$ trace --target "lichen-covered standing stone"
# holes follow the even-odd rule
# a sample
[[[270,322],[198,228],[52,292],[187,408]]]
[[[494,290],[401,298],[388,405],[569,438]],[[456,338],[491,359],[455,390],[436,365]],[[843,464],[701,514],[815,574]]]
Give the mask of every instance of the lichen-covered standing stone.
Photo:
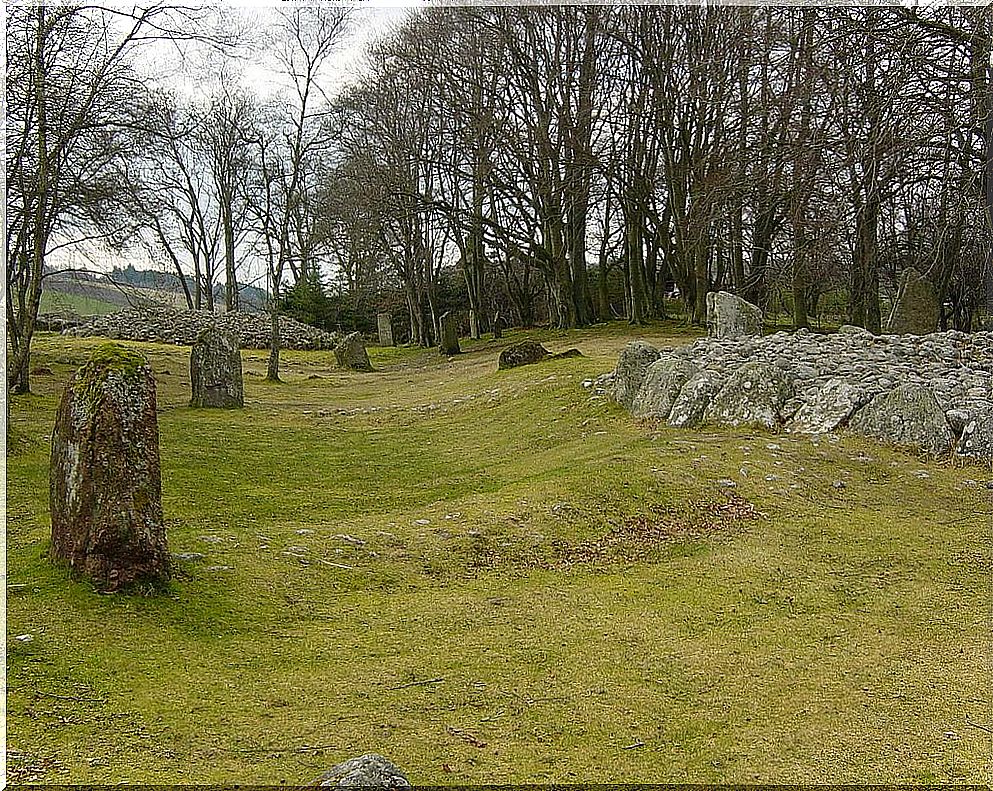
[[[660,353],[657,348],[643,341],[632,341],[622,350],[614,373],[615,399],[620,405],[630,410],[643,382],[649,366],[658,360]]]
[[[762,334],[763,324],[763,315],[761,309],[734,294],[722,292],[708,292],[706,296],[706,319],[709,337],[720,339]]]
[[[352,332],[341,339],[335,347],[334,351],[339,367],[359,371],[372,371],[373,369],[360,333]]]
[[[891,445],[907,447],[936,456],[944,455],[951,450],[954,438],[943,411],[930,387],[911,383],[902,385],[886,393],[878,395],[866,406],[854,415],[848,426],[855,432]]]
[[[215,328],[208,328],[200,333],[191,350],[190,369],[192,395],[190,406],[197,407],[237,408],[244,406],[242,359],[235,336]]]
[[[387,312],[381,312],[377,314],[377,324],[380,346],[395,346],[394,336],[393,338],[392,319],[391,314]]]
[[[52,536],[50,555],[54,561],[67,562],[73,574],[86,576],[105,589],[116,590],[136,582],[164,581],[171,575],[162,508],[155,384],[149,364],[141,354],[114,343],[100,346],[66,386],[58,411],[52,439],[50,474],[50,501]]]
[[[347,760],[333,767],[312,784],[321,787],[366,787],[373,786],[383,788],[409,788],[411,784],[399,768],[381,755],[371,753]]]
[[[633,402],[631,413],[636,417],[648,417],[666,419],[683,385],[698,372],[697,366],[688,361],[672,357],[664,357],[649,365],[640,389]]]

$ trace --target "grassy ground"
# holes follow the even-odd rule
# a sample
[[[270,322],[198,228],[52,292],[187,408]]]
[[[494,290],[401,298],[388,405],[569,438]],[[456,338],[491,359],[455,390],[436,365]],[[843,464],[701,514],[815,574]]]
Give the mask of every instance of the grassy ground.
[[[189,409],[188,349],[142,344],[158,380],[164,500],[171,551],[203,553],[203,560],[179,561],[169,593],[158,597],[103,595],[48,563],[48,439],[60,387],[98,341],[43,335],[37,340],[35,395],[12,399],[7,508],[7,744],[10,777],[50,782],[300,783],[346,757],[377,750],[404,767],[415,783],[674,781],[806,783],[991,782],[991,548],[989,470],[922,461],[851,437],[819,440],[745,431],[680,431],[637,423],[613,404],[591,398],[579,383],[612,367],[631,329],[614,324],[577,333],[536,333],[555,352],[575,345],[586,355],[498,373],[497,350],[523,336],[465,344],[466,353],[451,360],[421,349],[371,349],[375,374],[338,372],[329,353],[284,353],[284,385],[264,383],[265,353],[245,352],[247,407],[236,412]],[[654,326],[636,333],[660,344],[688,341],[675,326]]]
[[[42,291],[40,305],[40,314],[68,311],[83,316],[103,315],[120,310],[121,306],[95,297],[78,294],[51,291],[46,289]]]

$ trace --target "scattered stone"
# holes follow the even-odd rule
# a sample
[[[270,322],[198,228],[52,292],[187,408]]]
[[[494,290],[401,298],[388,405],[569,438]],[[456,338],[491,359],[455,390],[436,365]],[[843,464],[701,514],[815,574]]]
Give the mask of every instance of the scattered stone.
[[[377,314],[377,326],[380,346],[387,346],[391,347],[395,345],[393,334],[391,313],[385,312],[381,312]]]
[[[839,378],[832,378],[819,389],[808,403],[803,404],[795,414],[787,427],[790,432],[810,434],[825,434],[844,426],[855,412],[866,404],[872,396],[865,389],[848,383]]]
[[[339,367],[351,370],[368,372],[373,370],[361,334],[357,332],[352,332],[342,338],[334,348],[335,356]]]
[[[206,558],[206,554],[195,552],[185,552],[183,553],[173,553],[172,557],[177,560],[191,562],[203,560]]]
[[[88,362],[74,375],[65,388],[57,414],[53,435],[50,467],[51,559],[67,563],[73,574],[84,575],[107,590],[116,590],[137,582],[159,582],[170,578],[170,568],[161,500],[161,486],[154,376],[146,359],[137,352],[115,344],[104,344],[96,349]]]
[[[579,357],[584,357],[578,348],[571,348],[564,351],[552,354],[549,359],[555,360],[558,359],[567,359]]]
[[[440,317],[441,333],[441,340],[439,350],[442,354],[450,356],[456,355],[461,353],[459,342],[457,320],[455,314],[451,312],[447,312]]]
[[[614,396],[616,401],[627,409],[631,408],[643,382],[645,376],[650,365],[659,359],[659,351],[653,346],[643,341],[632,341],[621,352],[614,374]]]
[[[67,329],[62,333],[79,337],[101,336],[116,339],[146,341],[179,345],[193,345],[203,330],[213,327],[233,335],[241,349],[268,349],[271,341],[271,320],[269,314],[244,311],[234,311],[217,315],[206,311],[177,310],[172,308],[147,306],[139,308],[129,308],[102,316],[92,317],[78,327]],[[281,347],[286,349],[319,350],[332,350],[339,340],[337,335],[320,330],[282,315],[279,320]]]
[[[190,371],[192,394],[190,406],[197,407],[238,408],[244,406],[242,364],[242,358],[235,338],[229,334],[215,328],[209,328],[200,333],[191,350]]]
[[[839,490],[846,488],[846,483],[842,480],[839,479],[832,482],[832,488]]]
[[[906,447],[936,456],[943,456],[951,450],[954,438],[933,391],[925,385],[905,384],[887,393],[876,396],[871,402],[854,416],[849,425],[854,432],[893,445]]]
[[[667,419],[683,385],[699,371],[692,362],[681,359],[667,356],[651,364],[647,369],[641,386],[633,402],[631,412],[636,417],[648,417]]]
[[[898,292],[886,326],[886,333],[923,335],[934,332],[937,328],[940,310],[940,306],[934,288],[929,281],[914,268],[910,267],[901,272],[898,287]]]
[[[33,642],[34,638],[32,634],[23,634],[15,636],[15,640],[21,643],[28,643]]]
[[[763,324],[763,315],[761,309],[738,296],[727,292],[707,292],[706,299],[706,319],[708,330],[708,336],[719,339],[762,334]]]
[[[780,368],[760,361],[745,362],[734,372],[713,399],[704,414],[704,420],[732,426],[749,425],[759,425],[769,428],[775,428],[783,423],[782,408],[793,393],[793,385]]]
[[[336,765],[311,784],[320,787],[364,787],[373,786],[386,789],[411,787],[411,783],[397,766],[381,755],[372,753],[350,759]]]
[[[551,356],[551,352],[534,340],[524,340],[503,350],[499,356],[498,369],[502,370],[538,362]]]

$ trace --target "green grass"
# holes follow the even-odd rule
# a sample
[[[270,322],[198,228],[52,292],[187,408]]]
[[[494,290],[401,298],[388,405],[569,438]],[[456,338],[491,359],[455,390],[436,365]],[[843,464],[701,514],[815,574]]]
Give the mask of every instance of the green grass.
[[[246,408],[238,411],[189,409],[188,349],[135,343],[150,358],[158,382],[164,502],[171,551],[205,553],[205,560],[180,562],[166,596],[103,595],[48,563],[48,437],[61,387],[100,341],[41,334],[36,341],[35,395],[12,398],[7,510],[7,746],[10,777],[50,782],[302,783],[344,758],[375,750],[392,758],[419,784],[650,781],[810,783],[991,782],[990,625],[991,534],[988,469],[926,462],[850,437],[821,441],[740,430],[679,431],[638,423],[613,404],[590,398],[579,382],[611,368],[622,345],[634,334],[662,345],[689,341],[675,324],[632,329],[619,324],[578,332],[511,333],[504,341],[463,341],[464,355],[449,360],[432,350],[371,348],[374,374],[339,372],[330,353],[284,352],[283,385],[265,383],[265,352],[245,352]],[[578,346],[586,356],[497,372],[498,350],[528,334],[555,351]],[[730,499],[721,479],[737,482]]]
[[[103,315],[121,310],[120,306],[98,298],[82,295],[51,291],[46,289],[42,291],[39,311],[41,314],[68,311],[82,316]]]

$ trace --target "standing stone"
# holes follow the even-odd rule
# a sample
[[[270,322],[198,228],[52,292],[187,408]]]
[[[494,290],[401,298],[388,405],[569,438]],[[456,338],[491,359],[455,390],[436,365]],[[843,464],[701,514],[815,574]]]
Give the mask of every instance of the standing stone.
[[[190,371],[192,394],[190,406],[199,407],[237,408],[244,406],[242,360],[235,336],[215,328],[207,328],[199,334],[191,350]]]
[[[317,779],[312,785],[320,787],[367,787],[371,786],[387,789],[412,787],[410,782],[399,768],[383,756],[373,753],[369,753],[337,764]]]
[[[440,317],[441,331],[441,341],[439,351],[443,354],[451,356],[461,353],[459,342],[457,321],[455,315],[451,312],[447,312]]]
[[[499,310],[494,315],[492,322],[492,331],[494,339],[501,339],[504,326],[504,321]]]
[[[333,350],[339,367],[359,371],[372,371],[373,369],[360,333],[352,332],[340,340]]]
[[[382,312],[377,314],[377,319],[379,339],[380,346],[395,346],[393,335],[391,314],[387,312]]]
[[[620,354],[614,374],[615,387],[614,396],[616,401],[622,406],[630,410],[643,382],[649,367],[659,359],[660,353],[657,348],[644,341],[632,341],[627,344]]]
[[[722,292],[708,292],[706,296],[706,318],[709,336],[720,339],[762,334],[763,324],[763,315],[760,308],[731,293]]]
[[[904,270],[901,274],[896,298],[886,326],[886,332],[890,334],[906,334],[923,335],[932,333],[937,330],[940,306],[933,285],[915,269],[911,267]]]
[[[891,445],[907,447],[936,456],[942,456],[951,450],[954,438],[943,411],[930,386],[908,383],[900,386],[889,392],[878,395],[852,418],[848,426],[855,432]]]
[[[67,563],[73,574],[86,576],[105,589],[116,590],[136,582],[155,582],[169,579],[170,570],[162,508],[155,383],[147,360],[139,353],[116,344],[101,345],[66,386],[57,413],[53,434],[50,469],[51,559]]]

